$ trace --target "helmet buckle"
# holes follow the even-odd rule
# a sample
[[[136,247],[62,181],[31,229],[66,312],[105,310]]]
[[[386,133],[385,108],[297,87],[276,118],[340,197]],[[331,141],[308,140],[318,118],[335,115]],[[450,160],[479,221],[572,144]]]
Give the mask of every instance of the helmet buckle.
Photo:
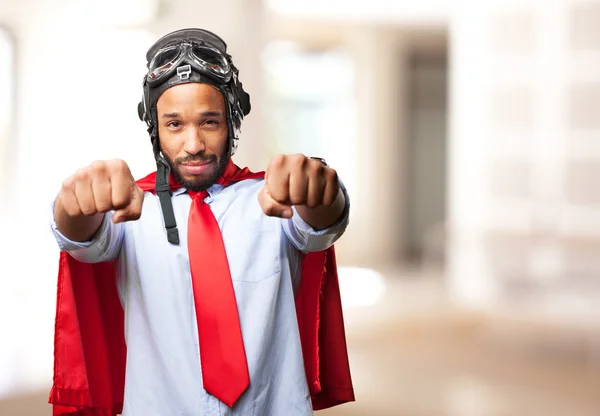
[[[188,80],[192,71],[191,67],[189,64],[177,68],[177,76],[178,74],[180,80]]]

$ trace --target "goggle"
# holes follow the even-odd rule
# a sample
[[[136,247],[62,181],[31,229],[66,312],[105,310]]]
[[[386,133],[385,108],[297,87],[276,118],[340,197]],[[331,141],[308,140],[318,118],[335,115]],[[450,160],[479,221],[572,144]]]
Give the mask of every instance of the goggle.
[[[146,81],[150,86],[154,86],[166,81],[175,73],[180,73],[179,69],[184,69],[179,65],[183,63],[188,64],[198,72],[215,79],[223,83],[228,83],[232,76],[232,71],[226,55],[217,49],[209,45],[197,43],[183,42],[174,45],[166,46],[158,51],[148,66],[148,70]]]

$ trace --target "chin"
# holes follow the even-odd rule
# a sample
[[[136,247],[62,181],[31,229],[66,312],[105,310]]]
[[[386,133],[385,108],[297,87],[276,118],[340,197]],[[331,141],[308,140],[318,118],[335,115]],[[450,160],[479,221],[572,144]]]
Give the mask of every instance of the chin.
[[[203,174],[201,175],[197,175],[186,177],[184,177],[185,181],[189,184],[195,186],[203,187],[207,185],[209,186],[211,185],[210,180],[210,175],[207,175]]]
[[[188,172],[184,172],[179,164],[173,165],[171,162],[172,171],[177,181],[184,187],[193,191],[202,191],[208,188],[218,181],[219,176],[223,173],[227,165],[228,159],[223,159],[211,163],[203,172],[196,174],[191,174]]]
[[[214,170],[212,168],[198,174],[182,174],[181,177],[187,181],[194,182],[202,182],[208,179],[212,176],[213,176]]]
[[[208,188],[213,185],[216,180],[217,179],[213,179],[213,168],[208,172],[203,172],[202,174],[194,175],[182,175],[180,171],[178,170],[175,175],[178,182],[184,187],[189,190],[199,192],[204,190]]]

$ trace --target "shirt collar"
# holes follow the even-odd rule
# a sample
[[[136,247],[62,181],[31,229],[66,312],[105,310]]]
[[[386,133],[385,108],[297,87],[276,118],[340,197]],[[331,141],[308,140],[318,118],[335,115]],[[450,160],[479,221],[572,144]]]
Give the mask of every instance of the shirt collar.
[[[213,185],[207,189],[207,191],[210,197],[214,197],[220,193],[224,187],[223,185],[219,184],[215,184]],[[174,191],[173,192],[173,196],[177,196],[187,192],[187,188],[180,188]]]

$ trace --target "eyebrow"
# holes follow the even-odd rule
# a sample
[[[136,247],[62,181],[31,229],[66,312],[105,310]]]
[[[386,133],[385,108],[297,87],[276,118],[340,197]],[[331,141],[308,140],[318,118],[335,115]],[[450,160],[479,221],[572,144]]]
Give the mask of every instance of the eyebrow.
[[[222,116],[222,112],[216,111],[207,111],[200,113],[201,116],[208,117],[220,117]],[[160,117],[163,118],[167,118],[169,119],[176,118],[180,117],[180,114],[176,112],[172,112],[174,113],[165,113]]]

